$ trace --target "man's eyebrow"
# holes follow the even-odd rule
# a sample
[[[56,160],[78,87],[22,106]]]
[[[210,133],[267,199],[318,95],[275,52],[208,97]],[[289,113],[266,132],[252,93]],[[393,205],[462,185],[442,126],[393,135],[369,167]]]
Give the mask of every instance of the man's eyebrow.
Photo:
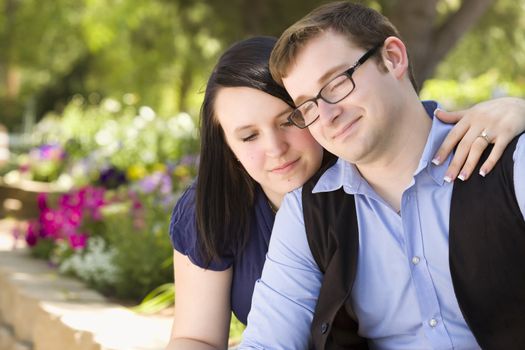
[[[328,81],[336,72],[341,71],[346,68],[348,64],[347,63],[343,63],[341,64],[333,67],[323,74],[317,81],[317,83],[323,87],[325,86],[325,85]],[[309,97],[304,95],[300,95],[297,99],[296,106],[300,105],[300,104],[309,99],[315,97],[313,96]]]
[[[329,70],[318,79],[318,82],[319,84],[324,86],[328,79],[332,77],[336,72],[341,71],[348,65],[347,63],[343,63],[339,65],[334,67]]]

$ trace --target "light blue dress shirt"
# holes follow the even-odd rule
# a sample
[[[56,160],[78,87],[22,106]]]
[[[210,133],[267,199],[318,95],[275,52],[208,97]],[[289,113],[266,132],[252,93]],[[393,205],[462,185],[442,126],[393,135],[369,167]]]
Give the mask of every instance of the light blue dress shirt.
[[[314,188],[313,192],[333,191],[342,187],[346,193],[354,194],[359,228],[359,252],[357,274],[352,294],[352,304],[359,322],[359,334],[368,339],[371,349],[421,350],[426,349],[480,349],[461,313],[454,292],[449,268],[448,249],[449,216],[452,184],[443,181],[451,156],[438,167],[431,163],[432,158],[451,127],[434,118],[428,139],[412,182],[403,193],[400,214],[396,213],[368,184],[353,165],[340,159],[336,164],[325,172]],[[309,340],[310,326],[323,278],[309,248],[305,232],[300,189],[286,195],[277,215],[262,276],[256,284],[247,326],[240,349],[306,349]],[[522,214],[525,218],[525,136],[521,136],[514,154],[514,181],[516,194]],[[427,111],[431,116],[437,105],[432,102],[424,102]]]

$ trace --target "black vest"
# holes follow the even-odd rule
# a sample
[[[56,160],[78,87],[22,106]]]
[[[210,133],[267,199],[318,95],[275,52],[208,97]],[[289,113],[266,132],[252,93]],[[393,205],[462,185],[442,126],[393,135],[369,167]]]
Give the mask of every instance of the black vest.
[[[449,262],[455,294],[464,318],[482,349],[525,349],[525,222],[515,196],[513,178],[513,154],[518,138],[514,138],[497,165],[485,178],[477,175],[481,161],[473,176],[467,182],[455,181],[451,201],[449,229]],[[324,276],[311,327],[311,349],[368,349],[367,341],[357,334],[358,324],[351,305],[351,292],[355,278],[358,254],[358,227],[353,196],[345,193],[342,188],[334,192],[310,193],[324,171],[335,163],[333,159],[304,185],[302,193],[303,208],[307,237],[312,254]],[[491,146],[482,155],[482,160],[487,159]]]

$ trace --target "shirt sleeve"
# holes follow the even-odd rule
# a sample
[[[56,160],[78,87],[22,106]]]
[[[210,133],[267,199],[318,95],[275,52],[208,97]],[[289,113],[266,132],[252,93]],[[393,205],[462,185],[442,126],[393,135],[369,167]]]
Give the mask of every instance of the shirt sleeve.
[[[322,275],[310,251],[305,231],[300,189],[286,195],[276,217],[266,259],[261,278],[256,284],[252,301],[252,307],[248,317],[248,325],[244,333],[240,349],[307,349],[310,335],[310,328],[322,281]]]
[[[515,150],[513,155],[514,165],[514,183],[517,201],[523,216],[525,220],[525,133],[519,139]]]
[[[199,253],[196,218],[196,183],[194,182],[182,195],[177,202],[173,210],[171,217],[169,231],[172,244],[175,250],[184,255],[188,256],[191,262],[197,266],[211,270],[218,271],[223,271],[230,267],[233,263],[233,258],[228,257],[224,257],[219,261],[213,261],[206,267],[201,256]]]

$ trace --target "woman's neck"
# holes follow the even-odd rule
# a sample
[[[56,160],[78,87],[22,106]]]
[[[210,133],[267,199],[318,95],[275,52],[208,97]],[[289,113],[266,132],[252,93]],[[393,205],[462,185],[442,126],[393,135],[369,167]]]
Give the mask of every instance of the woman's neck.
[[[271,190],[267,188],[262,187],[262,189],[265,194],[268,201],[268,203],[273,212],[276,212],[279,208],[281,204],[285,194],[281,194]]]

